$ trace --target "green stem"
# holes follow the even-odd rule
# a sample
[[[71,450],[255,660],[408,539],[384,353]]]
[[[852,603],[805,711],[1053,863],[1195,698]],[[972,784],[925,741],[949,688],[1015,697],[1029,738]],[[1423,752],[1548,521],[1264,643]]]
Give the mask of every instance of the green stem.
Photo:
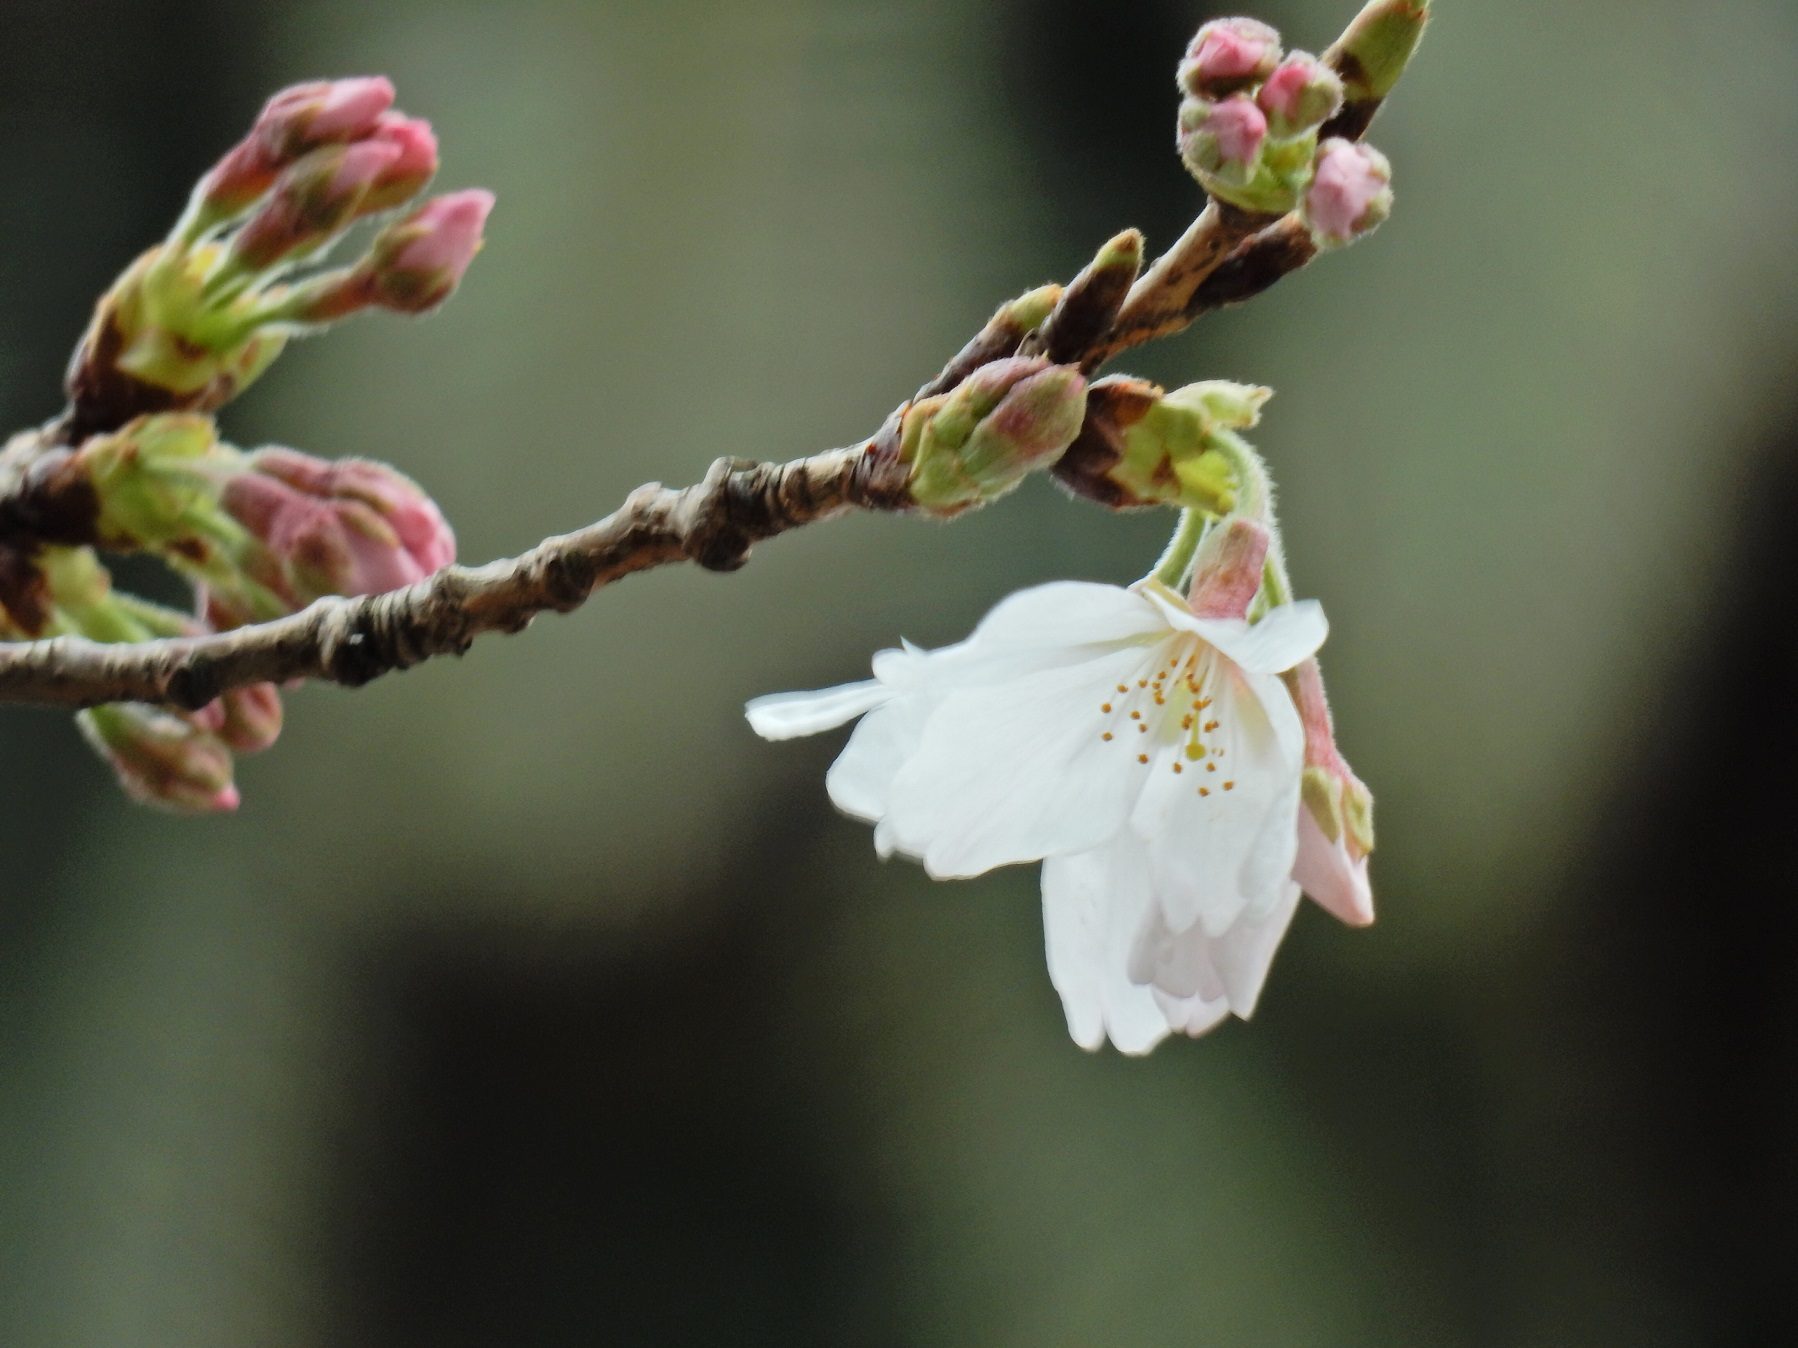
[[[121,610],[143,626],[156,637],[172,638],[195,635],[199,626],[193,616],[124,591],[113,591],[112,601]]]
[[[1264,610],[1292,602],[1292,588],[1285,558],[1282,538],[1273,507],[1272,485],[1264,462],[1251,446],[1231,431],[1221,430],[1214,435],[1214,447],[1227,458],[1235,472],[1238,488],[1235,514],[1256,520],[1266,528],[1269,538],[1262,590],[1257,606]]]
[[[1198,547],[1211,523],[1209,513],[1193,507],[1182,510],[1179,523],[1170,541],[1149,577],[1170,589],[1179,590],[1183,587]]]

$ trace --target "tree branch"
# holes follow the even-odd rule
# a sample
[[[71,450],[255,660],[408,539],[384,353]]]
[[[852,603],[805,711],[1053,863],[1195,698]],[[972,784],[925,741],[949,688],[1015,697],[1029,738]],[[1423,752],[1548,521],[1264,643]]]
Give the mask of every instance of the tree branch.
[[[442,654],[461,654],[482,632],[518,632],[540,612],[571,612],[599,589],[631,574],[682,560],[725,572],[743,565],[753,543],[853,509],[906,509],[902,472],[895,486],[890,435],[886,428],[867,443],[775,465],[719,459],[701,484],[678,490],[652,484],[639,488],[611,515],[579,531],[546,540],[519,557],[475,567],[452,566],[413,586],[377,595],[321,600],[293,616],[213,635],[111,645],[68,636],[33,642],[0,644],[0,702],[76,707],[126,700],[198,709],[226,690],[254,683],[316,678],[353,687]]]

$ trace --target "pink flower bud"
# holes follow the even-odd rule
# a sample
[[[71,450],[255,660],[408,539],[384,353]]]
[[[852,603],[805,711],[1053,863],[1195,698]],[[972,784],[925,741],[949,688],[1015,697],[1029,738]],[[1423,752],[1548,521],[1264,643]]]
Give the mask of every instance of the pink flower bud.
[[[483,243],[483,228],[495,201],[493,194],[476,188],[434,198],[378,236],[355,276],[367,288],[368,302],[403,313],[423,313],[442,303],[454,290]]]
[[[389,112],[381,116],[369,138],[372,143],[392,145],[399,153],[378,177],[358,207],[358,215],[364,216],[392,209],[412,198],[427,185],[438,169],[438,144],[429,122]]]
[[[1210,530],[1196,554],[1189,604],[1195,615],[1204,618],[1244,618],[1263,582],[1263,569],[1270,543],[1269,531],[1261,523],[1237,516]]]
[[[312,152],[284,173],[271,198],[231,239],[230,252],[234,264],[246,271],[262,271],[285,259],[318,251],[349,226],[365,198],[403,154],[400,146],[373,140],[345,146],[329,146]]]
[[[1301,210],[1316,242],[1323,247],[1342,246],[1371,231],[1390,214],[1392,203],[1390,164],[1384,155],[1367,145],[1336,138],[1321,143],[1315,160],[1312,180],[1304,195]]]
[[[126,792],[140,802],[176,811],[196,813],[236,810],[241,799],[232,779],[232,756],[224,744],[190,717],[138,704],[112,704],[87,710],[78,717],[79,728],[92,747],[108,762]]]
[[[1292,877],[1311,898],[1348,925],[1365,926],[1375,919],[1367,859],[1373,849],[1372,796],[1347,763],[1335,744],[1331,717],[1317,660],[1306,660],[1284,676],[1305,731],[1305,767],[1303,772],[1298,851]]]
[[[264,107],[245,139],[232,149],[200,180],[192,212],[196,228],[202,230],[240,215],[270,190],[280,173],[302,155],[323,145],[355,141],[371,133],[394,99],[393,86],[383,76],[296,85],[275,94]]]
[[[1245,95],[1235,95],[1213,105],[1190,100],[1182,107],[1179,139],[1182,158],[1204,180],[1205,175],[1231,170],[1238,174],[1253,165],[1266,138],[1268,129],[1266,117],[1254,101]]]
[[[1192,41],[1177,76],[1183,91],[1194,97],[1215,98],[1243,88],[1267,77],[1281,60],[1281,42],[1277,30],[1257,20],[1238,17],[1215,20],[1204,24]]]
[[[391,107],[396,92],[387,77],[376,76],[307,83],[290,87],[271,96],[250,132],[272,162],[283,163],[321,145],[359,140],[373,130],[380,116]]]
[[[248,456],[248,470],[227,480],[222,498],[226,510],[255,538],[272,561],[283,591],[298,605],[325,595],[377,593],[415,583],[454,561],[454,534],[433,502],[409,479],[386,465],[364,460],[325,461],[287,449],[265,449]]]
[[[1257,104],[1267,116],[1270,133],[1282,139],[1319,127],[1341,108],[1344,96],[1342,81],[1334,72],[1308,53],[1296,52],[1287,58],[1267,79],[1257,94]]]
[[[259,752],[273,745],[280,733],[283,722],[283,710],[278,691],[274,684],[262,683],[231,690],[190,715],[196,725],[219,738],[231,749],[241,753]]]

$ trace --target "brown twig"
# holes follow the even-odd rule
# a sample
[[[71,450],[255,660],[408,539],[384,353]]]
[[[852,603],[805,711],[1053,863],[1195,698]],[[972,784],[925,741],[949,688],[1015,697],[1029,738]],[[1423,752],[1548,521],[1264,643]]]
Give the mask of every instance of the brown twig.
[[[77,707],[123,700],[199,708],[225,690],[259,682],[309,678],[356,686],[439,655],[462,653],[482,632],[519,632],[539,613],[573,611],[599,589],[630,574],[685,560],[713,570],[730,571],[744,564],[753,543],[854,508],[905,509],[902,480],[894,484],[889,441],[879,436],[868,443],[775,465],[718,460],[701,484],[678,490],[652,484],[634,491],[619,510],[582,530],[546,540],[521,556],[473,568],[454,566],[406,589],[356,598],[326,598],[289,617],[214,635],[111,645],[70,637],[0,645],[0,702]]]
[[[1182,330],[1193,321],[1193,300],[1207,280],[1236,249],[1279,217],[1248,212],[1215,200],[1209,203],[1181,238],[1137,280],[1109,332],[1089,348],[1082,363],[1091,371],[1124,351]]]

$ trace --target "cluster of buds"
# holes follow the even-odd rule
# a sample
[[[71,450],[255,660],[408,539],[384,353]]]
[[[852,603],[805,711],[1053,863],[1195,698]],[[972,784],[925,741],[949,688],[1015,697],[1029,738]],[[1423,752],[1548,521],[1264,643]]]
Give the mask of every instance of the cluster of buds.
[[[56,467],[61,480],[84,482],[94,506],[93,537],[106,550],[152,553],[194,583],[195,612],[179,613],[115,590],[93,549],[86,547],[46,547],[38,560],[46,597],[45,629],[113,643],[198,635],[290,613],[323,596],[380,593],[422,580],[454,560],[455,537],[440,511],[416,483],[383,463],[356,459],[329,461],[279,447],[245,453],[219,440],[211,419],[191,412],[142,416],[114,433],[91,437]],[[82,730],[135,798],[186,811],[233,809],[232,755],[266,749],[279,734],[283,712],[276,688],[259,685],[232,690],[194,713],[131,705],[109,706],[81,713]]]
[[[1390,214],[1390,166],[1378,152],[1341,137],[1319,135],[1343,111],[1350,92],[1338,68],[1360,73],[1357,51],[1340,43],[1331,61],[1303,52],[1284,53],[1278,33],[1266,24],[1244,17],[1207,22],[1194,38],[1177,75],[1183,97],[1178,120],[1178,146],[1184,164],[1211,196],[1240,210],[1269,215],[1300,211],[1321,246],[1338,246],[1368,232]],[[1422,25],[1424,6],[1413,0],[1376,0],[1344,37],[1345,44],[1366,40],[1360,31],[1376,21],[1383,41],[1395,7],[1415,11],[1408,31],[1413,45]],[[1378,98],[1358,86],[1356,96],[1373,104]]]
[[[197,711],[186,712],[133,704],[115,704],[83,710],[76,719],[83,736],[111,766],[127,794],[140,801],[183,812],[214,812],[234,809],[240,800],[233,780],[234,754],[256,753],[272,745],[280,733],[283,712],[279,694],[272,685],[260,684],[230,690]],[[203,620],[113,589],[108,572],[90,548],[50,547],[38,559],[44,578],[49,630],[106,642],[127,642],[200,635],[212,630]]]
[[[327,460],[276,446],[246,453],[219,440],[209,417],[169,413],[139,418],[113,434],[90,438],[73,457],[72,470],[84,473],[98,504],[96,533],[109,550],[152,552],[203,587],[205,616],[217,628],[284,615],[325,596],[379,593],[420,581],[455,560],[454,534],[437,506],[415,482],[384,463],[361,459]]]
[[[419,315],[445,302],[479,250],[493,197],[477,189],[416,201],[438,170],[438,146],[430,124],[393,110],[394,90],[384,77],[298,84],[270,98],[247,135],[202,176],[169,236],[134,261],[103,296],[68,372],[69,411],[40,436],[18,436],[0,456],[0,478],[13,486],[15,523],[32,546],[0,554],[0,632],[19,639],[68,634],[108,643],[194,637],[289,614],[324,596],[376,593],[418,582],[454,560],[455,539],[440,511],[416,483],[385,464],[356,459],[328,461],[287,449],[239,450],[220,440],[212,414],[267,369],[289,339],[369,308]],[[234,809],[233,757],[271,746],[283,724],[280,693],[267,684],[231,690],[195,712],[122,703],[81,712],[80,729],[135,798],[181,811]],[[154,555],[192,585],[193,607],[173,610],[114,589],[98,550]],[[347,266],[323,270],[323,259],[358,223],[389,214],[360,257]]]
[[[366,459],[324,460],[289,449],[270,447],[240,457],[240,467],[225,480],[218,504],[246,539],[240,549],[240,570],[251,578],[255,592],[269,590],[296,608],[324,596],[380,593],[416,583],[451,563],[455,556],[454,533],[438,508],[416,483],[385,464]],[[210,596],[214,612],[231,601],[230,590],[215,587]]]
[[[291,337],[369,307],[419,314],[438,305],[453,291],[479,247],[493,197],[484,191],[463,191],[426,201],[382,230],[357,264],[299,277],[295,269],[320,260],[360,220],[401,209],[422,191],[438,169],[437,143],[428,123],[392,111],[393,88],[384,78],[370,78],[297,85],[271,98],[246,137],[201,178],[170,237],[140,257],[103,296],[69,369],[70,422],[75,435],[114,428],[140,413],[171,410],[214,411],[261,374]]]
[[[1129,376],[1111,376],[1094,382],[1088,391],[1086,418],[1078,436],[1051,471],[1057,481],[1074,494],[1116,510],[1171,505],[1223,516],[1236,508],[1244,456],[1252,453],[1237,432],[1255,427],[1270,389],[1224,381],[1203,381],[1169,392],[1146,380]]]

